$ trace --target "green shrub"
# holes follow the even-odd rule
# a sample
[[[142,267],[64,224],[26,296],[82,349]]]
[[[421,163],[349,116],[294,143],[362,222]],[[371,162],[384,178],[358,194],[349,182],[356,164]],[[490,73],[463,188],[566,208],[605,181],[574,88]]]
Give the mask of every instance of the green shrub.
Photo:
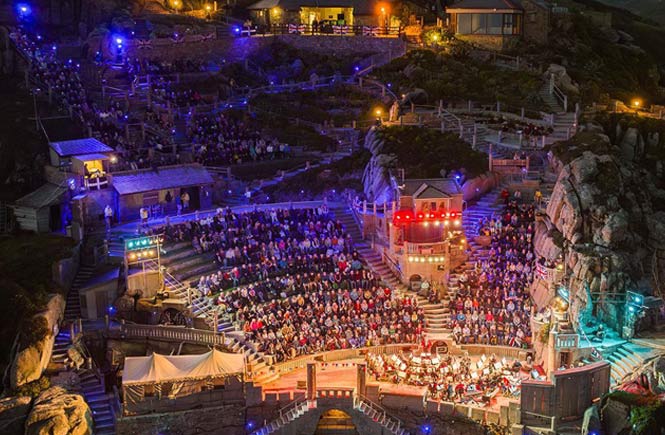
[[[27,396],[35,398],[42,392],[49,388],[51,385],[50,379],[46,376],[42,376],[37,380],[28,383],[18,388],[11,392],[11,395],[20,396]]]
[[[488,170],[488,159],[485,153],[474,151],[468,143],[452,133],[441,133],[440,130],[407,126],[409,127],[382,127],[378,133],[384,141],[383,154],[394,154],[398,157],[399,166],[405,168],[407,176],[411,178],[436,178],[442,176],[441,171],[449,173],[458,171],[470,178],[480,175]]]

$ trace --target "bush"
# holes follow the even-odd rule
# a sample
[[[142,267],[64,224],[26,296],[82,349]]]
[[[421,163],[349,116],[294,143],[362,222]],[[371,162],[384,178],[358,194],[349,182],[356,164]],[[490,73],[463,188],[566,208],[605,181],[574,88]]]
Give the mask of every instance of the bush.
[[[30,397],[35,398],[41,393],[47,389],[50,388],[51,384],[50,380],[47,376],[43,376],[36,380],[28,383],[22,386],[11,392],[11,395],[18,396],[26,396]]]
[[[416,88],[421,88],[427,93],[430,103],[434,104],[439,100],[471,100],[486,104],[493,104],[500,100],[506,106],[524,107],[536,110],[540,109],[540,102],[537,95],[542,85],[542,80],[538,75],[522,71],[514,71],[501,68],[494,65],[454,55],[441,53],[437,54],[429,50],[415,50],[375,71],[375,75],[384,82],[391,83],[394,90],[398,89],[399,93],[406,93]]]
[[[441,133],[439,130],[407,126],[409,127],[381,127],[378,133],[384,141],[383,154],[396,154],[400,167],[405,168],[407,176],[411,178],[437,178],[442,176],[441,171],[448,173],[458,171],[470,178],[477,176],[487,171],[488,167],[488,159],[485,153],[474,151],[469,144],[452,133]]]

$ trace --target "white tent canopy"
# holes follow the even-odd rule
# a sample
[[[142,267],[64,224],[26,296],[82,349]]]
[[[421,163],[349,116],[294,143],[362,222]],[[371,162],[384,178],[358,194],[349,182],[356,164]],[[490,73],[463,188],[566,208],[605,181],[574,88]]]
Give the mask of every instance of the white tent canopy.
[[[214,350],[206,353],[197,355],[175,355],[177,356],[154,354],[142,357],[126,357],[122,380],[123,386],[138,385],[179,381],[188,381],[240,374],[244,373],[244,354],[227,353]]]

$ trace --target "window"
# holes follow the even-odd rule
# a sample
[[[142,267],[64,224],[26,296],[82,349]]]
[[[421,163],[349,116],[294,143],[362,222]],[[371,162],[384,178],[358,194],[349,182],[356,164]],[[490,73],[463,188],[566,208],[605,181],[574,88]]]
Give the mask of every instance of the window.
[[[486,29],[487,25],[487,14],[472,14],[472,25],[471,34],[485,34],[487,33]]]
[[[484,35],[516,35],[521,33],[521,20],[522,16],[519,14],[506,14],[495,13],[491,14],[457,14],[457,33],[471,35],[471,34]]]
[[[462,34],[471,34],[471,15],[469,14],[457,14],[458,20],[457,33]]]
[[[437,203],[435,202],[431,202],[430,205],[430,209],[433,213],[434,212],[437,210]]]
[[[488,23],[487,34],[498,35],[502,34],[502,26],[503,14],[488,14]]]
[[[513,34],[513,15],[509,14],[505,14],[503,17],[503,33],[508,35]]]

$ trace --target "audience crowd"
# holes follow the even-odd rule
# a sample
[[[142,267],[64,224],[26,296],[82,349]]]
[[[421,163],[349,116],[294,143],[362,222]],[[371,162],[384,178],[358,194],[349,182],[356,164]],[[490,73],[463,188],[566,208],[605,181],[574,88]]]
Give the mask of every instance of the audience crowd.
[[[190,120],[187,133],[190,140],[194,145],[194,151],[196,160],[205,165],[224,165],[287,158],[291,154],[289,145],[278,142],[274,139],[265,139],[254,127],[250,121],[225,116],[220,113],[216,114],[193,115]]]
[[[488,255],[478,260],[470,272],[465,271],[458,276],[459,289],[455,297],[450,301],[451,317],[451,327],[455,342],[466,344],[470,343],[527,347],[531,340],[530,317],[532,310],[528,288],[533,278],[534,256],[532,246],[532,240],[534,228],[534,206],[530,204],[522,204],[516,200],[510,200],[502,214],[482,222],[480,233],[492,237]]]

